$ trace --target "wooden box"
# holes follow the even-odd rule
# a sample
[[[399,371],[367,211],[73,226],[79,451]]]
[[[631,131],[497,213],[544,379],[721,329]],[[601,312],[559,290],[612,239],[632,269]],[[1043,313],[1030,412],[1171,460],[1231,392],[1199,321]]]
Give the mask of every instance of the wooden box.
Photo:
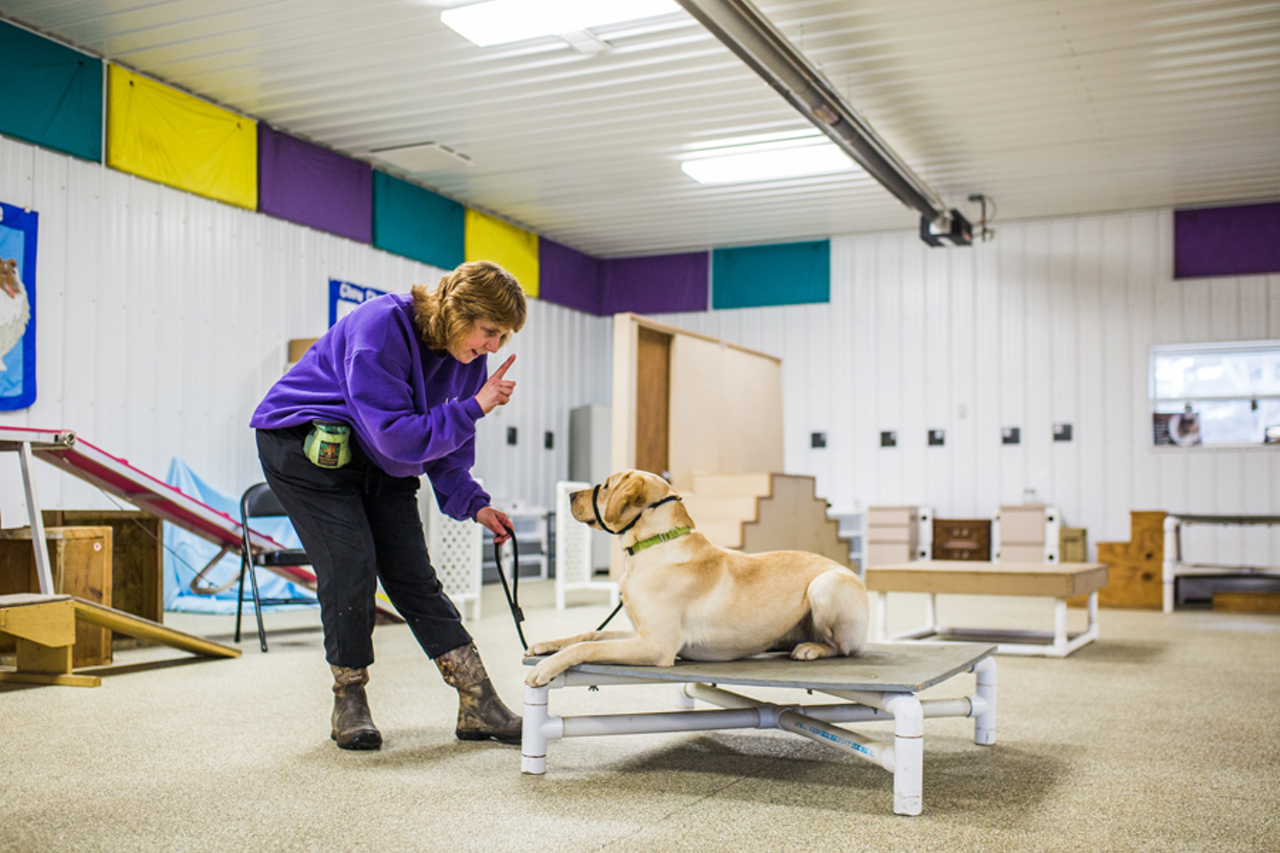
[[[112,529],[108,527],[52,527],[45,530],[55,594],[70,595],[107,606],[112,606]],[[29,527],[0,531],[0,595],[39,592],[39,580]],[[106,665],[112,662],[111,631],[77,621],[72,666],[77,667]]]
[[[112,530],[111,562],[112,580],[112,600],[109,604],[115,609],[159,623],[164,622],[164,571],[163,526],[160,519],[145,512],[133,510],[54,510],[42,512],[45,528],[78,526],[93,527],[109,526]]]
[[[900,564],[914,560],[915,556],[913,547],[905,543],[870,543],[865,546],[865,566],[870,567],[882,565]]]
[[[918,521],[918,509],[913,506],[900,507],[880,506],[872,506],[867,508],[867,523],[869,527],[914,527]]]
[[[1246,613],[1263,613],[1280,614],[1280,593],[1266,592],[1244,592],[1214,591],[1212,605],[1215,611]]]
[[[991,520],[959,520],[935,518],[933,522],[933,560],[964,560],[991,561]]]
[[[1003,548],[1006,544],[1025,545],[1043,545],[1045,541],[1045,521],[1046,507],[1042,505],[1017,505],[1013,506],[1001,506],[999,513],[1001,546],[1002,550],[1001,559],[1006,559],[1003,553]],[[1043,561],[1042,555],[1037,561]]]
[[[1002,541],[998,554],[1000,561],[1015,563],[1047,563],[1044,544],[1010,544]]]
[[[1081,563],[1088,561],[1087,532],[1085,528],[1072,528],[1062,527],[1059,533],[1059,562]]]
[[[911,561],[917,557],[919,519],[917,507],[912,506],[872,506],[867,509],[866,519],[867,523],[865,540],[863,544],[865,566],[870,566]]]

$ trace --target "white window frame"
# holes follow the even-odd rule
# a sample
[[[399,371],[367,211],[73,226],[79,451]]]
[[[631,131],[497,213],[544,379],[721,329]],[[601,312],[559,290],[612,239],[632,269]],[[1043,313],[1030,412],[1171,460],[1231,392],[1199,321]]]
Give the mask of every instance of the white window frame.
[[[1280,400],[1280,393],[1270,394],[1242,395],[1237,393],[1173,397],[1157,397],[1156,365],[1157,358],[1182,355],[1189,356],[1273,350],[1280,353],[1280,340],[1256,340],[1235,342],[1156,345],[1149,347],[1148,386],[1149,409],[1153,420],[1162,403],[1189,404],[1194,408],[1198,402],[1245,402],[1269,400]],[[1280,450],[1280,444],[1244,442],[1235,443],[1217,442],[1195,445],[1194,449],[1253,449]],[[1148,440],[1153,448],[1159,451],[1170,450],[1176,452],[1190,448],[1177,445],[1156,445],[1153,427],[1148,424]]]

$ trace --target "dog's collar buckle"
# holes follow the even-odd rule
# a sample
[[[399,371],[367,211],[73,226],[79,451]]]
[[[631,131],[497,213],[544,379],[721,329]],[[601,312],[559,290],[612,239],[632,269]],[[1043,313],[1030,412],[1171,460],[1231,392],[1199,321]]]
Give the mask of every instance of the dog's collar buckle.
[[[692,532],[692,528],[688,527],[678,527],[673,529],[642,540],[627,548],[628,554],[633,556],[637,552],[665,542],[670,541]]]

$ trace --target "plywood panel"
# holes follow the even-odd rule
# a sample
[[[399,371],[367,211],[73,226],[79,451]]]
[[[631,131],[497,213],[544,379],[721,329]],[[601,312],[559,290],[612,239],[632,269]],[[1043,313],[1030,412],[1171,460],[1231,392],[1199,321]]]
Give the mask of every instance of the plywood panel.
[[[783,402],[782,371],[778,361],[726,347],[723,351],[723,372],[719,380],[724,391],[719,397],[721,408],[712,427],[721,433],[719,470],[725,473],[780,472],[784,470],[783,445]]]
[[[723,418],[724,394],[720,380],[724,370],[724,350],[710,340],[682,335],[672,342],[672,358],[670,431],[675,440],[670,449],[669,461],[673,485],[681,491],[694,489],[692,478],[695,473],[728,473],[722,468],[721,449],[733,427]]]

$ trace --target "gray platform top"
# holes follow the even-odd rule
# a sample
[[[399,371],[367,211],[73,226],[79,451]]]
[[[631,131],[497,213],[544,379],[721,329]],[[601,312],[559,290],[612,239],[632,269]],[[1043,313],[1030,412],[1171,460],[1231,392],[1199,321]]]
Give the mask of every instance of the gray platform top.
[[[857,690],[881,692],[920,692],[968,669],[996,651],[996,645],[980,643],[916,643],[869,644],[860,656],[853,658],[826,658],[814,661],[793,661],[785,653],[773,653],[730,662],[703,662],[678,660],[673,667],[632,666],[609,664],[582,664],[573,668],[575,672],[679,682],[691,682],[825,690]],[[526,664],[531,665],[540,658],[526,658]]]
[[[1217,524],[1237,526],[1238,525],[1280,525],[1280,516],[1272,515],[1229,515],[1182,513],[1171,512],[1168,515],[1186,523]]]

